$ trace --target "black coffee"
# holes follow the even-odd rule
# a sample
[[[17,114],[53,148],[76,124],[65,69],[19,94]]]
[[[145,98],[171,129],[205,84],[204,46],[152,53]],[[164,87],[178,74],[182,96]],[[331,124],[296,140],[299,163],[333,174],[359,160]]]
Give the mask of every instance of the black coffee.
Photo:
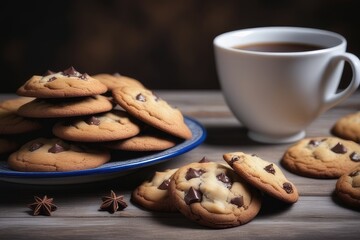
[[[324,48],[324,47],[316,45],[307,44],[299,43],[287,43],[275,42],[272,42],[268,43],[260,43],[256,44],[240,45],[233,47],[236,49],[247,50],[247,51],[268,52],[301,52],[319,50]]]

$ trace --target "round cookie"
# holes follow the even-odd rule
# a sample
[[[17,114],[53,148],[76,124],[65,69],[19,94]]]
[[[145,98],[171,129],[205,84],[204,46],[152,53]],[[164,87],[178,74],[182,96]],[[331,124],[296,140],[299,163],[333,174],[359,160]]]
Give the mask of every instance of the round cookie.
[[[143,130],[137,135],[133,137],[126,139],[115,141],[105,143],[105,146],[112,149],[127,151],[159,151],[167,149],[175,146],[177,141],[173,137],[153,128],[150,127],[145,130]]]
[[[145,88],[143,84],[139,81],[135,79],[121,75],[117,73],[116,73],[112,75],[103,73],[104,74],[99,74],[92,76],[94,78],[98,80],[102,83],[107,86],[108,90],[112,91],[113,89],[126,86],[133,86],[138,87]]]
[[[44,99],[37,98],[30,102],[23,105],[18,109],[17,114],[25,117],[40,118],[48,118],[69,117],[87,115],[110,111],[113,107],[113,103],[107,97],[100,95],[96,95],[92,96],[75,98],[66,98]]]
[[[360,209],[360,165],[358,165],[358,166],[348,173],[341,176],[338,180],[336,184],[335,191],[337,197],[343,202],[349,206],[359,209]]]
[[[22,117],[17,114],[17,109],[24,104],[34,99],[33,98],[19,97],[17,98],[11,99],[4,101],[0,103],[0,134],[16,134],[30,132],[42,128],[41,124],[31,119],[26,118]]]
[[[173,212],[177,211],[177,210],[171,201],[168,190],[172,175],[178,170],[176,169],[169,169],[162,172],[156,172],[152,179],[144,182],[133,191],[131,197],[132,201],[147,209],[155,211]]]
[[[192,133],[184,121],[183,115],[179,110],[172,107],[165,101],[152,93],[150,90],[138,87],[125,87],[113,89],[112,93],[115,101],[128,112],[135,117],[154,127],[159,129],[170,134],[178,137],[184,139],[189,139],[192,137]]]
[[[230,168],[221,164],[213,162],[205,162],[201,163],[192,163],[182,167],[174,174],[169,187],[170,195],[173,202],[177,209],[188,218],[202,225],[214,228],[227,228],[242,225],[248,222],[254,218],[260,210],[261,204],[260,194],[257,189],[250,186],[242,179]]]
[[[61,172],[94,168],[104,164],[110,160],[110,153],[106,150],[87,147],[83,145],[78,145],[55,138],[50,139],[38,138],[25,144],[17,151],[11,154],[8,159],[8,165],[10,169],[27,172],[31,171],[38,172]]]
[[[337,121],[334,125],[331,130],[332,133],[338,137],[354,141],[358,143],[360,143],[360,112],[356,112],[356,113],[349,114],[337,120]]]
[[[90,116],[84,116],[79,118],[73,119],[68,119],[57,122],[53,127],[53,134],[58,137],[63,139],[72,141],[89,142],[94,142],[109,141],[128,138],[132,137],[136,135],[140,132],[140,128],[135,122],[129,114],[121,110],[117,110],[113,109],[112,111]]]
[[[17,143],[15,141],[3,138],[0,138],[0,154],[7,153],[8,153],[15,150],[19,147]]]
[[[78,72],[72,67],[71,67],[63,71],[55,73],[56,72],[48,71],[42,76],[35,75],[21,86],[16,93],[21,96],[33,97],[40,98],[55,98],[74,97],[78,97],[96,95],[104,93],[108,90],[106,86],[99,81],[93,78],[86,74],[82,74]]]
[[[260,190],[278,199],[288,203],[294,203],[298,200],[299,196],[297,189],[294,184],[289,181],[285,176],[279,167],[275,164],[264,160],[255,155],[251,155],[240,152],[234,152],[232,153],[227,153],[223,155],[224,160],[232,167],[237,174],[251,184]]]
[[[319,178],[337,178],[348,172],[353,168],[360,164],[360,145],[354,142],[334,137],[317,137],[315,138],[306,138],[301,140],[288,148],[283,157],[281,162],[283,166],[293,173],[308,177]]]

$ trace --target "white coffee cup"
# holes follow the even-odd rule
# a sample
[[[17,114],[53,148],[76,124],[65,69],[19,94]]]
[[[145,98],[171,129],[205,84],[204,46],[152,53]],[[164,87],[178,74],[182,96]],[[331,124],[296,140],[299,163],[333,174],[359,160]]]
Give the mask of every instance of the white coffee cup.
[[[321,114],[325,111],[344,100],[356,90],[360,82],[360,60],[354,55],[346,52],[346,41],[344,37],[336,33],[318,29],[291,27],[263,27],[258,28],[239,30],[225,33],[218,36],[214,39],[214,46],[217,71],[224,97],[230,109],[241,123],[249,129],[248,136],[255,141],[270,143],[286,143],[296,141],[304,137],[306,127]],[[245,50],[241,47],[257,44],[266,45],[273,43],[282,44],[291,43],[304,44],[320,46],[321,48],[317,50],[294,52],[277,52]],[[348,62],[352,70],[352,80],[344,90],[337,91],[343,71],[344,61]]]

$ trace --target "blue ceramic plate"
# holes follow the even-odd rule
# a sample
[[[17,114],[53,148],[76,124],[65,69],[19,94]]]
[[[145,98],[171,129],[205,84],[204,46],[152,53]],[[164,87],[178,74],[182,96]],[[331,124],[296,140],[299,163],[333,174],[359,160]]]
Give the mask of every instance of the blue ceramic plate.
[[[185,122],[192,132],[193,135],[192,139],[184,141],[171,148],[166,150],[145,155],[142,153],[131,153],[127,154],[122,152],[115,153],[112,158],[113,160],[99,167],[91,169],[65,172],[24,172],[14,171],[8,168],[6,161],[0,161],[0,180],[11,182],[29,184],[69,184],[91,182],[113,178],[127,174],[137,169],[163,162],[189,151],[201,144],[206,139],[206,132],[204,128],[200,123],[193,119],[185,116]]]

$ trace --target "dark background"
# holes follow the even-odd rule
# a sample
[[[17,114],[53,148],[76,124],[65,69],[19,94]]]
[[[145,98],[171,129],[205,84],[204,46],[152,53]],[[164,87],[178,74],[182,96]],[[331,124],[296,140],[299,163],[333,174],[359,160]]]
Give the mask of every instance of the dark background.
[[[314,0],[310,1],[298,0],[203,0],[156,0],[84,1],[80,0],[46,1],[22,1],[14,0],[0,2],[0,23],[1,27],[0,42],[0,60],[1,84],[0,92],[13,92],[33,75],[42,75],[46,70],[61,71],[72,65],[79,71],[91,74],[116,72],[139,79],[148,87],[154,89],[219,89],[219,84],[215,69],[212,41],[214,37],[224,32],[243,28],[267,26],[295,26],[319,28],[338,32],[348,39],[348,51],[360,56],[360,18],[359,8],[356,0]]]

